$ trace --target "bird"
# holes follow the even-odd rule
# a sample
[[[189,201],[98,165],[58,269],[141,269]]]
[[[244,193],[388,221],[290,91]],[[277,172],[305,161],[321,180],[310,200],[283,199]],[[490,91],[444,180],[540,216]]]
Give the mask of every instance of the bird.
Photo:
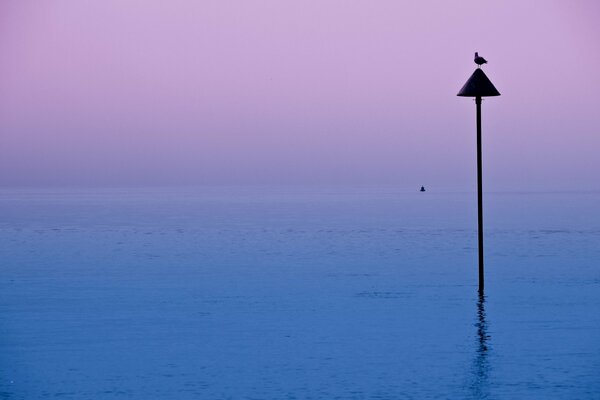
[[[478,52],[475,52],[474,61],[480,68],[482,66],[480,65],[487,63],[487,61],[482,57],[478,55]]]

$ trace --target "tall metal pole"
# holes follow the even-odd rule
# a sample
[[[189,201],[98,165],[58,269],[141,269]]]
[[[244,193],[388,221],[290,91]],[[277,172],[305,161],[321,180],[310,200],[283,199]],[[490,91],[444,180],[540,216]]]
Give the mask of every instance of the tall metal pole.
[[[482,162],[481,105],[483,97],[496,96],[501,95],[480,67],[481,65],[486,63],[485,59],[479,56],[475,52],[475,63],[479,66],[463,86],[457,95],[463,97],[474,97],[476,104],[477,132],[477,183],[478,205],[478,242],[479,276],[479,295],[483,297],[484,283],[484,254],[483,231],[483,201],[482,178]]]
[[[476,96],[475,100],[476,104],[477,124],[477,178],[478,210],[478,241],[479,263],[479,293],[483,295],[484,285],[484,260],[483,227],[483,204],[482,181],[482,151],[481,128],[481,110],[482,96]]]

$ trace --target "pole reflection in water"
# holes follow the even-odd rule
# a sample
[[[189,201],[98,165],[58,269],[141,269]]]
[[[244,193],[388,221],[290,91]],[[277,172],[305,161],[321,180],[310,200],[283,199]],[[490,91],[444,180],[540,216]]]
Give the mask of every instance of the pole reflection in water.
[[[485,305],[485,296],[481,291],[478,295],[476,325],[477,331],[476,350],[472,368],[472,376],[471,391],[474,398],[479,399],[485,399],[490,397],[489,388],[490,366],[488,358],[490,350],[490,337],[488,334],[488,324],[486,320]]]

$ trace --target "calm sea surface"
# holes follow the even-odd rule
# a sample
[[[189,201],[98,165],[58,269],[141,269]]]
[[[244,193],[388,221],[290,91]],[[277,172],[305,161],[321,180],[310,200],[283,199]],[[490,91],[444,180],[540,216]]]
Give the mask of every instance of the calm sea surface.
[[[9,399],[336,399],[600,399],[600,193],[487,193],[485,198],[486,250],[486,298],[477,297],[476,199],[474,193],[403,192],[393,188],[223,188],[107,190],[0,190],[0,398]]]

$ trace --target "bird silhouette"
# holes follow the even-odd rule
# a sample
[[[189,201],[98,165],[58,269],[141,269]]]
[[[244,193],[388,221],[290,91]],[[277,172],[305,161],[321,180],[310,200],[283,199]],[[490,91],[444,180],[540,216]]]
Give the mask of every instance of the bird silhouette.
[[[478,52],[475,52],[474,61],[480,68],[482,66],[480,65],[487,63],[487,61],[482,57],[478,55]]]

